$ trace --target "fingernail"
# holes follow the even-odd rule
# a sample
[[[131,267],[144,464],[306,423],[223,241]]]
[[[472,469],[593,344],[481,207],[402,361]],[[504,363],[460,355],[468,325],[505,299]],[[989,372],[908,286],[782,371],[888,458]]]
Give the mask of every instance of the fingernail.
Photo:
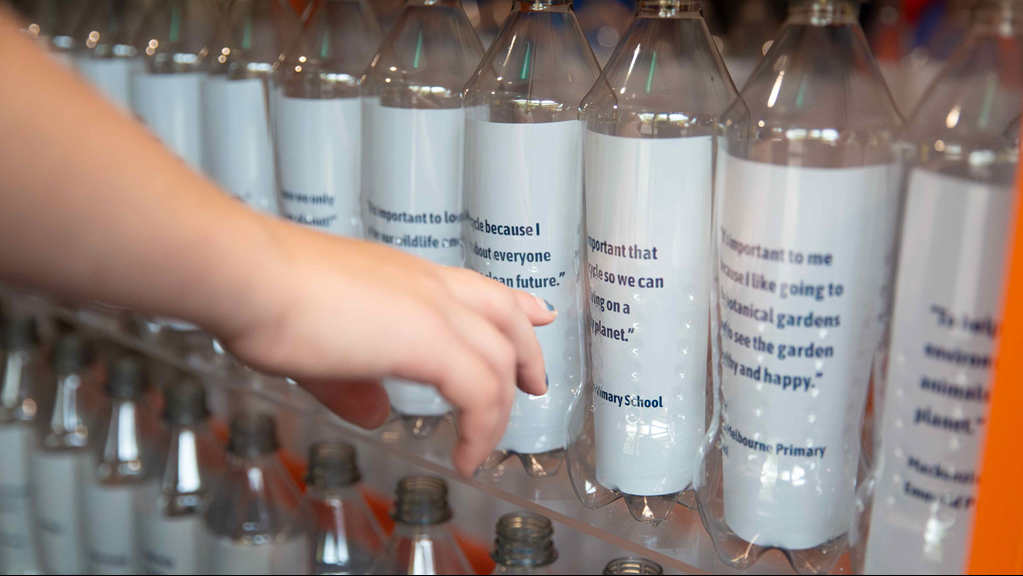
[[[546,308],[549,312],[556,313],[556,310],[554,306],[544,299],[538,296],[535,296],[541,306]]]

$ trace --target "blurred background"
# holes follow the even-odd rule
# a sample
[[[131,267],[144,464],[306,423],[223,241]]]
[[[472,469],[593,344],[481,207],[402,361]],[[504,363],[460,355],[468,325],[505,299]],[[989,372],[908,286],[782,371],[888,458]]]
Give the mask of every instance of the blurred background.
[[[960,41],[969,21],[969,10],[976,0],[868,0],[861,5],[861,21],[869,43],[901,111],[907,117],[924,90]],[[788,0],[703,0],[704,16],[738,88],[742,87],[774,37],[785,18]],[[575,0],[574,5],[581,25],[601,65],[609,59],[617,43],[631,22],[637,0]],[[31,19],[54,20],[56,27],[73,28],[74,12],[88,13],[90,0],[7,0],[24,14],[35,14]],[[485,47],[489,46],[512,7],[512,0],[462,0],[466,12],[479,33]],[[404,0],[368,0],[386,33],[398,17]],[[288,0],[300,14],[308,0]]]

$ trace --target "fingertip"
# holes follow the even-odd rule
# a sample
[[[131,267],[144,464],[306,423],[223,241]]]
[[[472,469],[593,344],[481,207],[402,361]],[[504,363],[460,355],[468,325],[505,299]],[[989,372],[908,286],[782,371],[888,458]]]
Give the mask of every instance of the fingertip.
[[[370,430],[378,428],[385,423],[390,413],[390,405],[388,395],[379,382],[359,382],[355,383],[343,382],[304,381],[299,384],[316,399],[331,411],[343,419],[362,428]]]
[[[520,309],[525,313],[534,326],[543,326],[551,323],[558,317],[558,310],[550,303],[539,296],[535,296],[519,290],[515,290],[516,298]]]

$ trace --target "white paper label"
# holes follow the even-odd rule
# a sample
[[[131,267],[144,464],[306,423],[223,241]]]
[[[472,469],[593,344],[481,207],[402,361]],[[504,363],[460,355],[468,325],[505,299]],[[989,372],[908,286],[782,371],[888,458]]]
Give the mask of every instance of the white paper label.
[[[13,422],[0,425],[0,573],[9,574],[20,574],[38,572],[35,541],[29,497],[30,491],[28,468],[29,464],[28,453],[32,436],[32,429],[29,423]]]
[[[774,546],[795,550],[815,547],[847,532],[854,491],[859,450],[860,420],[881,327],[879,320],[891,255],[896,195],[889,182],[896,168],[888,166],[836,169],[792,167],[739,160],[723,151],[719,154],[716,244],[722,370],[724,519],[737,536],[761,546]]]
[[[132,111],[131,94],[132,77],[138,68],[142,68],[142,62],[134,58],[94,58],[86,56],[76,58],[75,62],[77,70],[99,91],[109,100],[128,112]]]
[[[507,429],[498,449],[532,455],[562,448],[566,445],[566,412],[584,376],[582,347],[583,325],[581,284],[583,239],[582,141],[581,123],[574,121],[539,124],[509,124],[467,120],[465,186],[468,223],[465,246],[467,267],[512,287],[537,295],[552,304],[560,312],[553,324],[535,329],[546,363],[549,392],[542,396],[530,396],[518,390]]]
[[[361,158],[361,104],[359,98],[316,99],[282,97],[278,99],[276,111],[277,117],[276,133],[281,186],[280,203],[282,214],[287,219],[342,236],[361,237],[359,206]]]
[[[604,135],[587,131],[585,171],[591,355],[595,396],[596,472],[599,483],[627,494],[652,496],[679,492],[691,484],[705,425],[709,318],[708,286],[710,253],[712,137],[640,139]]]
[[[139,526],[141,558],[144,573],[162,575],[184,575],[201,573],[200,552],[204,532],[202,517],[197,513],[189,515],[172,517],[164,515],[157,509],[160,497],[159,482],[151,482],[139,494],[138,508],[142,511],[139,518]]]
[[[203,73],[161,74],[146,73],[137,74],[133,77],[132,92],[132,103],[135,112],[164,144],[168,148],[195,170],[201,170],[203,166],[202,131],[202,119],[200,102]]]
[[[228,193],[252,207],[270,214],[277,214],[276,185],[270,125],[269,88],[265,80],[258,78],[230,80],[221,75],[210,75],[203,82],[203,132],[207,174]]]
[[[92,574],[135,574],[141,572],[141,567],[136,550],[135,502],[138,485],[101,485],[89,473],[83,484],[83,509],[82,516],[87,560]]]
[[[383,243],[439,264],[460,267],[462,263],[460,238],[462,218],[462,166],[464,127],[464,109],[425,110],[382,107],[377,98],[363,101],[363,169],[362,178],[363,220],[366,238]],[[450,405],[431,387],[395,380],[385,380],[385,387],[397,412],[412,415],[441,415],[450,410]]]
[[[308,540],[305,536],[296,536],[287,541],[273,544],[249,545],[238,544],[222,538],[207,536],[204,541],[206,547],[207,573],[217,575],[249,574],[258,575],[306,574],[310,572],[311,562]]]
[[[881,432],[883,457],[874,499],[866,559],[866,573],[962,573],[978,479],[979,448],[986,431],[990,376],[1001,313],[1000,301],[1009,228],[1013,207],[1012,189],[968,181],[916,168],[910,176],[902,240]]]
[[[57,452],[45,452],[37,450],[30,456],[33,491],[33,507],[37,529],[37,534],[44,571],[49,574],[81,574],[86,572],[87,567],[80,522],[81,497],[80,484],[89,461],[88,453],[84,450]]]

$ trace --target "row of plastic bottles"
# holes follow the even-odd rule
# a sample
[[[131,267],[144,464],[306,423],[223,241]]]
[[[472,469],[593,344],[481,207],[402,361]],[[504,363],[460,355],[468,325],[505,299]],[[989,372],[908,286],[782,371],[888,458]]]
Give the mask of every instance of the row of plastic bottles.
[[[645,0],[605,68],[600,71],[567,0],[519,1],[485,54],[457,0],[411,1],[381,44],[364,3],[334,0],[313,4],[303,32],[289,48],[282,32],[295,15],[271,0],[235,0],[226,7],[220,34],[183,45],[195,0],[167,0],[150,10],[148,20],[168,23],[141,33],[142,83],[173,78],[193,96],[151,101],[132,91],[134,111],[183,157],[190,158],[159,120],[171,116],[214,132],[195,138],[196,162],[232,194],[298,222],[378,241],[446,265],[461,265],[545,299],[560,311],[556,323],[538,329],[551,391],[538,398],[519,393],[505,436],[487,468],[516,455],[533,477],[556,474],[568,447],[570,475],[582,502],[597,508],[623,495],[635,518],[656,523],[691,489],[720,556],[733,567],[747,568],[769,549],[781,549],[800,573],[826,573],[852,542],[859,571],[960,571],[965,553],[999,317],[1004,248],[1013,201],[1023,83],[1019,0],[983,0],[962,43],[904,125],[857,21],[858,4],[850,0],[800,0],[739,95],[693,2]],[[428,432],[451,407],[429,387],[387,381],[393,406],[416,433]]]
[[[71,332],[60,337],[52,349],[47,368],[32,316],[11,316],[3,323],[3,387],[0,396],[0,574],[100,574],[474,574],[448,524],[452,516],[443,479],[415,475],[398,481],[392,517],[396,525],[388,538],[359,490],[360,475],[353,446],[339,442],[321,442],[311,446],[304,486],[299,485],[279,455],[275,419],[267,414],[240,414],[231,420],[225,448],[217,434],[218,422],[209,414],[203,385],[190,375],[155,371],[153,361],[108,346],[97,349],[96,343]],[[499,574],[554,574],[556,557],[550,520],[525,511],[500,518],[492,556]],[[660,573],[660,567],[646,559],[624,558],[609,563],[605,574]],[[155,379],[169,380],[161,395],[155,395],[149,384]],[[105,365],[105,402],[96,393]],[[152,408],[162,402],[162,424]]]

